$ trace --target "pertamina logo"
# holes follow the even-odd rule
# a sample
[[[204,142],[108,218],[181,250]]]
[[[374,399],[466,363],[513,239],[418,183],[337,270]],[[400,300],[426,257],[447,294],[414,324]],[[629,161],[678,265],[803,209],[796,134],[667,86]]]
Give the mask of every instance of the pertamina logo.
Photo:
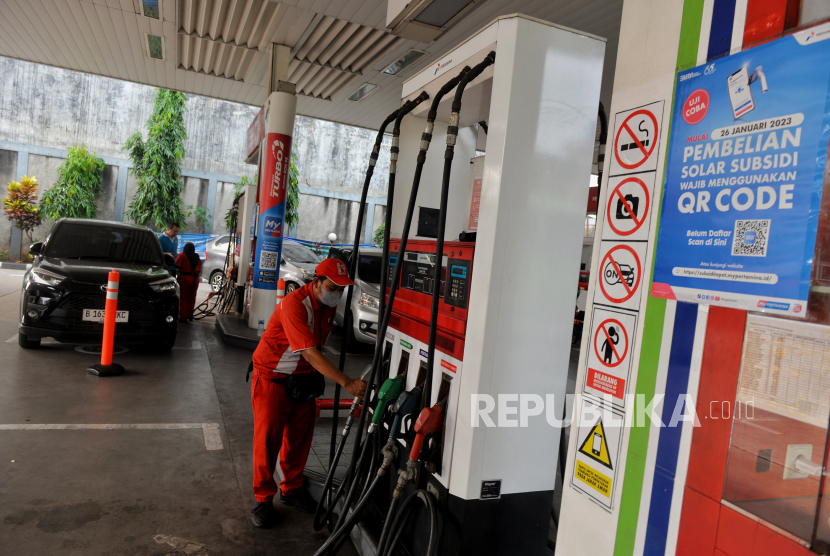
[[[763,308],[781,310],[785,311],[789,310],[790,305],[786,303],[783,303],[771,301],[760,300],[758,303],[758,308]]]
[[[437,74],[440,70],[442,66],[442,63],[439,63],[437,65],[436,71],[435,69],[434,75],[438,75]],[[449,64],[452,63],[452,59],[449,60],[444,62],[443,63],[444,68],[445,67]]]
[[[266,236],[273,237],[280,237],[282,230],[282,219],[266,216],[264,224],[264,232]]]

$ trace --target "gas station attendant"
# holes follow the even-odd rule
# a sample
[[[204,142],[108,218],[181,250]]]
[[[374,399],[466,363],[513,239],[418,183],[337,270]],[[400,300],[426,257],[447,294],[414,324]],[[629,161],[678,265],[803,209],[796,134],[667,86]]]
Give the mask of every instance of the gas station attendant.
[[[275,517],[272,500],[278,490],[274,475],[278,455],[283,478],[279,486],[279,500],[303,512],[314,513],[317,504],[302,487],[304,470],[311,445],[315,422],[315,398],[322,395],[324,386],[323,375],[341,386],[354,396],[363,396],[367,383],[357,379],[351,379],[330,363],[321,350],[332,329],[337,304],[345,288],[352,284],[345,264],[335,259],[325,259],[315,269],[316,275],[312,282],[288,294],[276,308],[253,356],[253,370],[251,391],[254,420],[253,460],[254,466],[253,488],[257,503],[252,512],[252,521],[257,528],[274,525]]]

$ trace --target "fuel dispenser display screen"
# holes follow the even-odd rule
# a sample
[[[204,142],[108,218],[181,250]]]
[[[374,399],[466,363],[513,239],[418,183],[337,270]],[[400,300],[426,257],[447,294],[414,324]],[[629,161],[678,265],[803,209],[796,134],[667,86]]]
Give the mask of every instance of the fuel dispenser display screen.
[[[400,287],[429,295],[432,295],[435,287],[435,267],[436,255],[421,252],[408,251],[404,253],[404,257]],[[448,257],[443,255],[439,297],[444,297],[445,284],[446,280],[446,266]]]

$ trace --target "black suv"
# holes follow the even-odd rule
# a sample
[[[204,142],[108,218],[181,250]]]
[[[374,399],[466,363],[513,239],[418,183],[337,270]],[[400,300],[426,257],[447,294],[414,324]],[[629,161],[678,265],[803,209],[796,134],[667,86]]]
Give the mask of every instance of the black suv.
[[[81,219],[61,219],[55,225],[45,241],[34,243],[29,250],[34,259],[31,269],[25,273],[20,305],[19,346],[28,349],[38,348],[43,337],[52,337],[60,342],[101,343],[108,274],[113,268],[120,273],[115,342],[119,344],[148,344],[166,352],[173,347],[177,331],[179,296],[177,283],[167,270],[166,264],[174,264],[169,255],[163,255],[158,240],[149,229],[123,223]]]

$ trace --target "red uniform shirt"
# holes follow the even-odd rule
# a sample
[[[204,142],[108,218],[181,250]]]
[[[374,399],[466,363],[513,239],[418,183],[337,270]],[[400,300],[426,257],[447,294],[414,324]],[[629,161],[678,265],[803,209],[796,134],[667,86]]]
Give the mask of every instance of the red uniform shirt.
[[[294,372],[311,371],[315,369],[302,356],[300,352],[310,348],[322,348],[332,330],[336,308],[319,304],[312,292],[312,284],[310,283],[288,294],[276,308],[253,356],[254,376],[261,376],[267,378],[274,378],[276,373],[290,374]]]

